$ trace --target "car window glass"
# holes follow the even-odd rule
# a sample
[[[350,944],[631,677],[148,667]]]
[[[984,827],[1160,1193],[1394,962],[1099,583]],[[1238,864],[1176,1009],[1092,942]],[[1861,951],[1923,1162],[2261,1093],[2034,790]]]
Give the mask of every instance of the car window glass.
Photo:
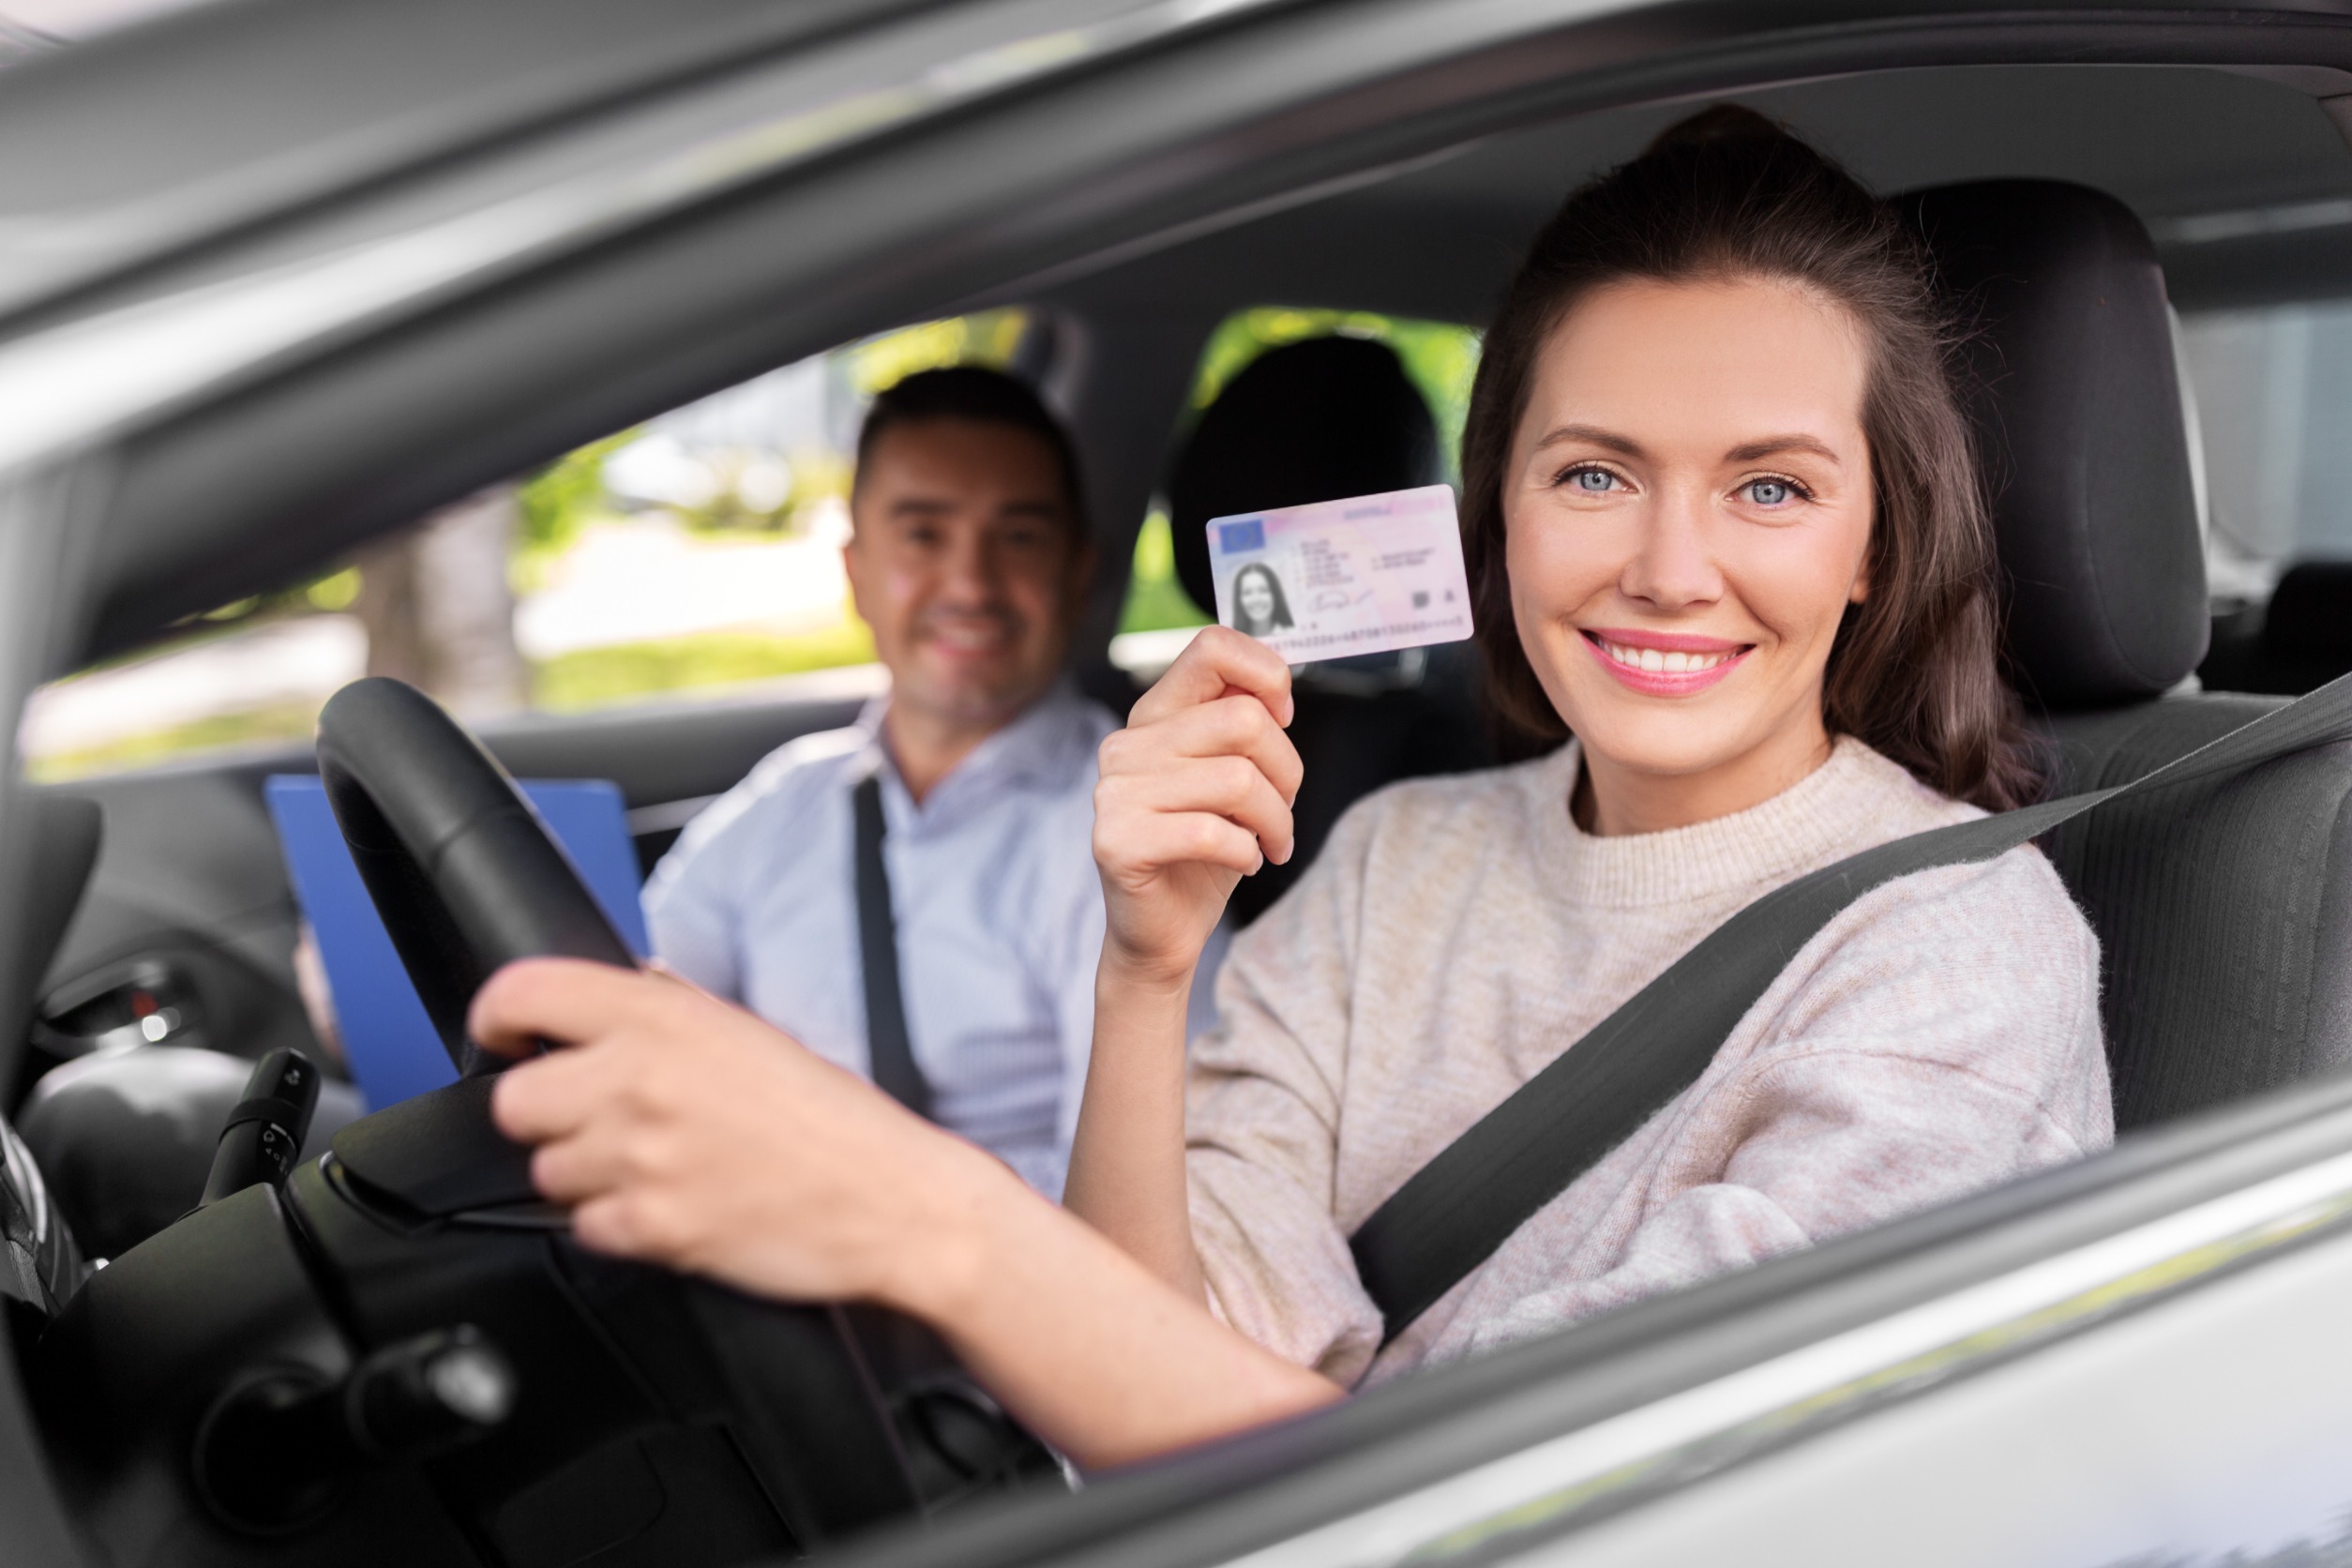
[[[1184,417],[1187,425],[1255,358],[1272,348],[1335,333],[1383,342],[1395,351],[1430,406],[1438,427],[1447,478],[1458,485],[1458,447],[1480,345],[1479,333],[1467,325],[1364,312],[1264,306],[1237,312],[1220,323],[1205,343]],[[1142,676],[1165,668],[1193,628],[1208,624],[1212,616],[1193,603],[1178,580],[1168,513],[1156,503],[1138,534],[1126,598],[1109,655],[1113,663]]]
[[[1020,310],[1005,309],[909,326],[792,364],[568,453],[541,470],[463,500],[367,549],[321,578],[195,616],[156,644],[43,688],[27,710],[20,747],[32,776],[53,779],[121,771],[226,746],[307,743],[325,698],[362,674],[392,674],[423,687],[469,721],[525,711],[575,712],[687,691],[824,676],[841,689],[880,687],[869,633],[852,610],[839,559],[857,428],[871,396],[912,371],[963,362],[1033,371],[1052,339]]]
[[[2283,570],[2299,561],[2352,558],[2352,302],[2329,302],[2193,314],[2183,319],[2181,338],[2201,430],[2209,507],[2209,580],[2218,614],[2263,603]]]

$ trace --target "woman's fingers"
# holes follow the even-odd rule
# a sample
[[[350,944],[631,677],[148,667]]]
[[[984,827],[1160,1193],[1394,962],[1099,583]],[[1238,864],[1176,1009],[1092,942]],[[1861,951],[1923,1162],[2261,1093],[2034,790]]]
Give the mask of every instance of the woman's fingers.
[[[1296,749],[1256,698],[1235,696],[1180,712],[1156,724],[1115,732],[1103,743],[1097,802],[1098,824],[1118,825],[1134,814],[1159,811],[1207,811],[1228,816],[1256,835],[1267,857],[1279,865],[1290,857],[1293,830],[1289,809],[1304,774]]]
[[[517,1058],[533,1054],[545,1040],[570,1044],[611,1031],[619,1010],[635,1008],[644,993],[641,972],[583,960],[550,957],[522,960],[501,968],[477,992],[468,1015],[468,1033],[476,1044],[497,1054]]]
[[[626,1053],[610,1049],[565,1049],[506,1070],[492,1090],[492,1118],[504,1135],[521,1142],[537,1143],[575,1134],[595,1109],[611,1104],[616,1091],[629,1090],[630,1062],[614,1059]]]
[[[868,1297],[918,1272],[953,1242],[959,1218],[937,1199],[969,1184],[989,1157],[920,1121],[853,1075],[818,1060],[788,1036],[736,1007],[667,977],[543,958],[511,965],[485,985],[470,1018],[477,1035],[505,1044],[555,1037],[569,1047],[510,1068],[494,1086],[493,1115],[505,1135],[534,1145],[533,1183],[543,1195],[572,1209],[581,1242],[595,1248],[708,1274],[739,1287],[796,1300]]]
[[[1239,692],[1257,697],[1279,725],[1288,725],[1294,713],[1289,667],[1270,647],[1229,628],[1214,626],[1204,627],[1131,711],[1129,722],[1134,726],[1153,724],[1175,713]]]
[[[576,1205],[619,1184],[621,1163],[610,1143],[576,1135],[538,1145],[529,1165],[534,1187],[549,1201],[567,1206]]]
[[[1202,629],[1132,713],[1128,726],[1106,738],[1100,750],[1093,848],[1108,901],[1105,960],[1169,979],[1188,974],[1237,878],[1292,855],[1291,807],[1304,771],[1284,729],[1294,713],[1289,669],[1271,649],[1225,626]]]
[[[1249,696],[1232,695],[1176,713],[1149,727],[1117,732],[1128,738],[1106,756],[1106,769],[1114,773],[1130,764],[1147,772],[1158,769],[1169,758],[1244,757],[1254,762],[1286,801],[1294,800],[1304,767],[1292,741],[1258,699]]]
[[[1142,825],[1166,816],[1202,814],[1222,818],[1241,829],[1268,858],[1278,865],[1289,859],[1295,832],[1289,805],[1258,765],[1245,757],[1224,755],[1174,760],[1156,771],[1120,776],[1106,779],[1098,790],[1098,818],[1112,823],[1114,848],[1129,833],[1120,825],[1132,820]],[[1135,847],[1130,843],[1124,858],[1135,858]]]
[[[1256,835],[1222,816],[1204,812],[1157,813],[1131,824],[1113,852],[1098,855],[1108,875],[1120,878],[1147,878],[1170,867],[1191,864],[1207,864],[1247,876],[1260,867],[1267,858]]]

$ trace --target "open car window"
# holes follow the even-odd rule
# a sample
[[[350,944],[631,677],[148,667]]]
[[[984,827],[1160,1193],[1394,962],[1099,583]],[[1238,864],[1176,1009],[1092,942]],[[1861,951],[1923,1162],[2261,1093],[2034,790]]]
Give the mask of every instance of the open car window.
[[[811,678],[828,695],[879,690],[871,637],[852,608],[839,560],[857,426],[873,394],[912,371],[962,362],[1043,372],[1052,341],[1026,312],[1010,309],[916,324],[803,359],[576,449],[538,470],[445,507],[312,580],[193,616],[154,645],[50,685],[33,700],[22,731],[23,756],[32,777],[55,781],[113,773],[232,747],[308,743],[326,697],[361,675],[390,674],[417,686],[472,722],[530,712],[570,713]]]
[[[2209,580],[2220,613],[2264,602],[2282,572],[2301,561],[2352,559],[2352,301],[2319,301],[2192,313],[2182,323],[2182,345],[2202,430],[2209,520]]]

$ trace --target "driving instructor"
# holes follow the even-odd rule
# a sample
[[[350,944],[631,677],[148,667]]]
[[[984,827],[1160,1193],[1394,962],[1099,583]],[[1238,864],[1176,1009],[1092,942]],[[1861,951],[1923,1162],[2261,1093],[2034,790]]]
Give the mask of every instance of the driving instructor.
[[[844,563],[852,595],[892,683],[848,729],[803,737],[778,749],[692,822],[651,879],[645,897],[656,953],[668,966],[716,995],[739,1003],[829,1062],[869,1078],[907,1107],[996,1154],[1045,1197],[1060,1197],[1088,1055],[1104,907],[1090,849],[1096,748],[1117,721],[1061,678],[1063,655],[1093,570],[1069,436],[1025,383],[991,369],[964,367],[914,373],[878,396],[860,429]]]

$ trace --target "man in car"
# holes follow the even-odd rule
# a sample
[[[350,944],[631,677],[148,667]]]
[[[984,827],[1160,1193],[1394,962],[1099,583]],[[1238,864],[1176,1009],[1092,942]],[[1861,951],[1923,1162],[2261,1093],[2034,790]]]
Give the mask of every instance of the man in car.
[[[866,1075],[917,1110],[997,1153],[1043,1194],[1060,1196],[1087,1059],[1104,907],[1090,846],[1097,746],[1118,722],[1062,677],[1063,659],[1094,565],[1071,439],[1026,384],[992,370],[963,367],[913,374],[876,399],[860,432],[845,565],[856,608],[871,627],[892,686],[848,729],[803,737],[764,759],[745,781],[696,819],[650,881],[647,906],[656,954],[679,973],[760,1014],[832,1063]]]

